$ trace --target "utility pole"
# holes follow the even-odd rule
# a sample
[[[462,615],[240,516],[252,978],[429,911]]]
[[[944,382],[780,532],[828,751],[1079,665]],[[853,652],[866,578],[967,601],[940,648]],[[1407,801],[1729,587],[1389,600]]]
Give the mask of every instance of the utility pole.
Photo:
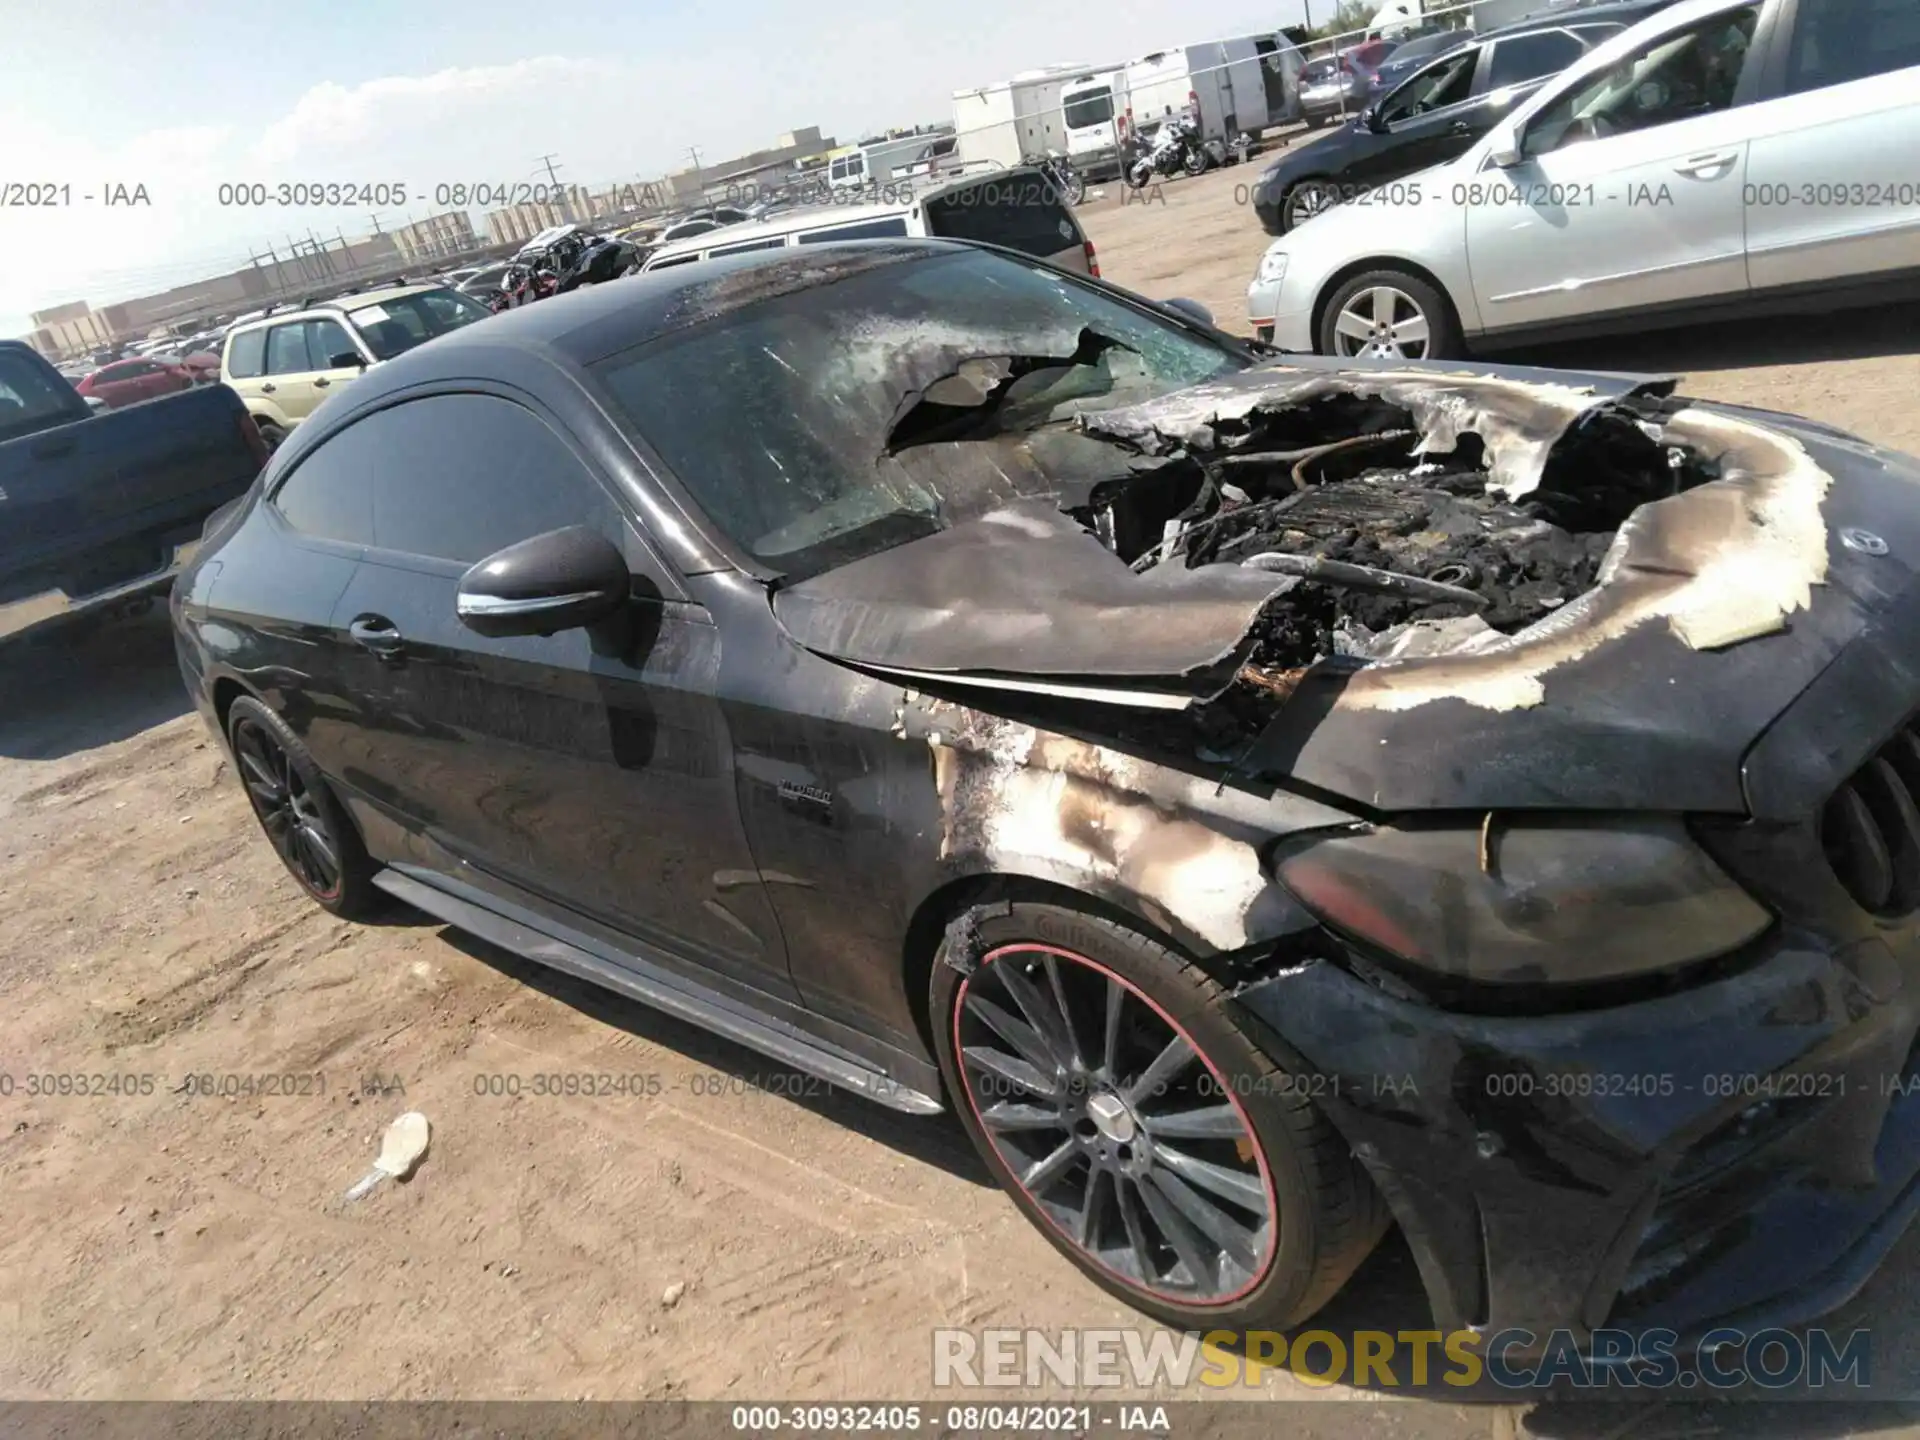
[[[540,157],[538,163],[545,166],[552,186],[557,191],[560,185],[556,169],[553,163],[557,157],[551,154]]]
[[[687,152],[693,163],[693,169],[697,173],[704,169],[698,148],[690,146]]]

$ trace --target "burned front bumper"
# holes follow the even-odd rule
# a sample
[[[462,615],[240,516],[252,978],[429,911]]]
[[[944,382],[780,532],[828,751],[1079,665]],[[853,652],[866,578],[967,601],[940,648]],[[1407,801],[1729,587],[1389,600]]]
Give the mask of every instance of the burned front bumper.
[[[1898,557],[1917,553],[1911,508],[1869,507],[1870,493],[1848,488],[1827,505],[1838,536],[1851,520],[1872,521],[1885,545],[1829,574],[1867,616],[1813,681],[1744,752],[1739,774],[1748,815],[1695,819],[1696,838],[1777,920],[1745,951],[1659,995],[1530,1014],[1461,1013],[1390,992],[1346,967],[1337,953],[1244,986],[1237,1000],[1280,1058],[1301,1073],[1381,1187],[1414,1252],[1439,1325],[1532,1330],[1661,1329],[1694,1339],[1719,1324],[1751,1330],[1806,1321],[1840,1306],[1859,1289],[1920,1209],[1920,664],[1920,581]],[[1802,631],[1841,630],[1829,608],[1799,619]],[[1876,485],[1903,486],[1909,462],[1891,459]],[[1871,835],[1836,822],[1836,806],[1870,822]],[[1859,845],[1886,863],[1861,868]]]
[[[1719,1322],[1788,1323],[1830,1310],[1856,1291],[1920,1206],[1920,1079],[1910,1053],[1920,1020],[1920,944],[1868,940],[1841,954],[1805,939],[1783,939],[1752,969],[1694,990],[1595,1012],[1506,1018],[1449,1014],[1389,996],[1331,963],[1317,962],[1247,988],[1238,1000],[1302,1070],[1381,1188],[1412,1248],[1440,1328],[1664,1328],[1691,1335]]]

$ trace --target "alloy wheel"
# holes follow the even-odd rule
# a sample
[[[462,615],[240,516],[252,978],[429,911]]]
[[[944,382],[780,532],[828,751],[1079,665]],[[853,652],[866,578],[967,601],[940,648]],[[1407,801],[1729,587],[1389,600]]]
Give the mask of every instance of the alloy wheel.
[[[1285,203],[1285,228],[1289,231],[1332,208],[1337,202],[1337,195],[1333,187],[1323,182],[1307,181],[1295,186],[1288,194]]]
[[[1424,359],[1430,342],[1431,326],[1427,314],[1406,291],[1390,285],[1376,285],[1353,294],[1340,309],[1333,330],[1339,356],[1402,359]]]
[[[234,729],[236,763],[256,815],[274,847],[296,879],[319,899],[333,899],[340,893],[343,876],[339,846],[317,797],[311,790],[276,737],[252,719],[242,719]]]
[[[1122,1282],[1161,1300],[1191,1306],[1228,1305],[1256,1287],[1274,1264],[1278,1205],[1266,1161],[1233,1087],[1164,1008],[1104,966],[1057,947],[1022,942],[995,950],[962,982],[954,1002],[954,1047],[969,1102],[990,1144],[1029,1201],[1085,1258]]]

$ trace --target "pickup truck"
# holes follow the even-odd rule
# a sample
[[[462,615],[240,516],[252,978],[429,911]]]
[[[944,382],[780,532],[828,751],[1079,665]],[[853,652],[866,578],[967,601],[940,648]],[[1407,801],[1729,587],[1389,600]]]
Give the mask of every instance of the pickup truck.
[[[239,396],[225,385],[204,386],[98,414],[52,365],[24,342],[0,340],[0,643],[80,616],[143,606],[164,590],[197,544],[208,516],[245,492],[267,460],[267,448]]]

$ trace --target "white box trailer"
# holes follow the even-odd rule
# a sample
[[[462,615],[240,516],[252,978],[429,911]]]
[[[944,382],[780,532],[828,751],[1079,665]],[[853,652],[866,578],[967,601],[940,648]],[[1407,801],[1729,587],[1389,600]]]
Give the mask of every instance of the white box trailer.
[[[1149,129],[1175,113],[1193,114],[1204,138],[1228,145],[1243,131],[1257,138],[1265,128],[1299,118],[1297,75],[1304,62],[1298,48],[1275,32],[1173,47],[1131,61],[1125,70],[1126,108],[1124,114],[1129,130]]]
[[[1052,150],[1065,153],[1066,141],[1061,111],[1061,91],[1068,79],[1087,73],[1091,67],[1081,61],[1026,71],[1009,81],[971,90],[953,92],[953,115],[960,159],[969,164],[991,162],[1010,167]]]

